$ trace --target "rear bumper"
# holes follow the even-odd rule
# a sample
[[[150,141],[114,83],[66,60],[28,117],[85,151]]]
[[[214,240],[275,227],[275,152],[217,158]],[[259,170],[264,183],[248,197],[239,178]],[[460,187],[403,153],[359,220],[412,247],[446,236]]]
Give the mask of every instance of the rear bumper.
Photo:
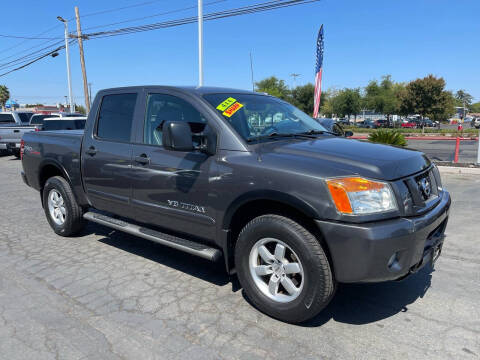
[[[424,215],[412,218],[404,218],[364,224],[350,224],[316,220],[319,227],[328,245],[336,278],[340,282],[376,282],[400,279],[418,270],[439,255],[443,242],[445,229],[447,224],[451,200],[448,192],[444,191],[440,203],[433,209]]]

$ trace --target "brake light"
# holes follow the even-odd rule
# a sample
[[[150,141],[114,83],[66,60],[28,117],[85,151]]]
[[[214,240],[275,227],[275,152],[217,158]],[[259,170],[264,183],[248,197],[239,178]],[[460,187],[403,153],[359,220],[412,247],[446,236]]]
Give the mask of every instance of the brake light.
[[[36,132],[39,132],[41,130],[37,127],[36,126],[34,131]]]
[[[24,152],[24,141],[22,138],[20,145],[20,159],[23,160]]]

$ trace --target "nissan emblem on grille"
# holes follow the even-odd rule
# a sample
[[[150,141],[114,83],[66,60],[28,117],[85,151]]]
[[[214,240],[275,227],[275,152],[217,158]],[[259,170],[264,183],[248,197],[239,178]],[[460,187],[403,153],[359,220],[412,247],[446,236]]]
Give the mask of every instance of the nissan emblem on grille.
[[[421,191],[423,198],[426,200],[430,197],[431,193],[431,186],[430,182],[428,178],[425,177],[420,180],[417,182],[420,191]]]

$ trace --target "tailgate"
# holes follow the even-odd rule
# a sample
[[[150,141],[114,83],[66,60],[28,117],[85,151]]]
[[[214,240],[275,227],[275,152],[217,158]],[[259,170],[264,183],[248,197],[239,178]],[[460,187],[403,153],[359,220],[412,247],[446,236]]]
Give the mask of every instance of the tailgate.
[[[22,128],[17,128],[13,127],[11,128],[0,128],[0,143],[20,143],[22,137],[24,133],[34,131],[35,129],[34,127]]]

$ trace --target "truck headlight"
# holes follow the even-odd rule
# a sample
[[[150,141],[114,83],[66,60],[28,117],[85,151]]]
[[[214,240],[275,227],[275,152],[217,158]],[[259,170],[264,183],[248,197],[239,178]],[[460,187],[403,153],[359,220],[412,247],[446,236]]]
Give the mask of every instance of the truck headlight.
[[[397,206],[394,194],[389,184],[384,182],[374,181],[359,177],[347,177],[343,178],[328,179],[326,182],[334,203],[339,212],[345,214],[358,215],[378,213],[387,211],[396,210]]]

